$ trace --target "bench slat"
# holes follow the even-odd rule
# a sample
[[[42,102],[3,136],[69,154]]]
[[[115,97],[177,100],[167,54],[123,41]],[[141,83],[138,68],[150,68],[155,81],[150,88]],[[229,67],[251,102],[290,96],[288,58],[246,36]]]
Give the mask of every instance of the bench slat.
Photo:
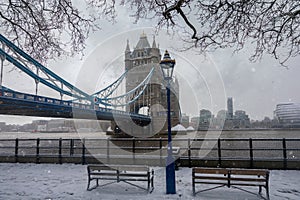
[[[224,182],[211,182],[199,181],[194,182],[197,184],[210,184],[223,185],[227,185],[227,181],[226,183]]]
[[[143,179],[133,178],[128,178],[130,179],[126,178],[126,179],[123,178],[118,179],[121,181],[146,181],[149,179]]]
[[[136,171],[134,172],[143,171],[149,171],[149,168],[144,166],[118,166],[118,170],[123,171]]]
[[[101,175],[99,174],[105,175],[109,175],[114,176],[118,174],[118,172],[116,171],[92,171],[89,173],[92,177],[92,175]]]
[[[247,175],[255,175],[266,176],[268,172],[269,171],[255,170],[245,170],[237,169],[239,170],[233,169],[235,170],[231,169],[230,172],[232,174]]]
[[[233,181],[240,181],[255,182],[266,182],[266,179],[264,178],[239,178],[231,177],[230,180]]]
[[[111,170],[134,171],[149,171],[149,167],[145,166],[141,165],[143,166],[136,166],[138,165],[133,166],[127,165],[88,165],[88,169],[93,170]]]
[[[99,178],[95,177],[94,178],[90,178],[90,180],[112,180],[116,181],[119,180],[115,177],[103,177]]]
[[[111,166],[101,165],[90,165],[89,164],[88,169],[93,171],[96,170],[107,170],[111,171],[112,170],[117,170]]]
[[[199,180],[203,179],[208,180],[226,180],[230,179],[226,176],[227,177],[218,177],[204,176],[198,176],[194,177],[195,180]]]
[[[201,173],[216,174],[227,174],[229,170],[225,169],[221,169],[209,168],[193,168],[193,173]]]
[[[148,174],[144,174],[130,173],[120,173],[119,176],[122,177],[148,177]]]

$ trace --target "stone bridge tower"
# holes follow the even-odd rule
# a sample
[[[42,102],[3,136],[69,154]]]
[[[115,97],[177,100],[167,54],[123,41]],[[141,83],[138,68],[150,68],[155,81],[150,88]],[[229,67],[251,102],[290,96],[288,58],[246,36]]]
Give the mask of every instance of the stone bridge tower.
[[[146,34],[142,33],[135,47],[131,50],[128,40],[125,51],[125,70],[128,70],[126,81],[126,92],[128,92],[134,88],[146,78],[152,68],[154,68],[154,72],[150,82],[146,89],[144,94],[137,101],[126,108],[129,112],[133,113],[146,114],[151,115],[152,120],[151,127],[147,131],[159,133],[165,132],[167,128],[167,99],[165,86],[163,85],[164,81],[159,63],[162,56],[154,37],[151,47]],[[171,84],[171,119],[172,127],[176,125],[180,122],[180,117],[181,115],[179,103],[179,87],[178,82],[175,78]],[[112,124],[112,128],[116,128],[116,124]]]

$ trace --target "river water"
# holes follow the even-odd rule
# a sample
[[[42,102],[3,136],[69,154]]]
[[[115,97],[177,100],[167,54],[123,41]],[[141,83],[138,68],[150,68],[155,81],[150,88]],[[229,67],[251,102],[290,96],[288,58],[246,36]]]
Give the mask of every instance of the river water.
[[[241,130],[219,131],[197,131],[178,134],[172,138],[231,138],[244,138],[246,139],[251,138],[280,139],[285,138],[300,139],[300,130],[283,130],[277,129],[279,130]],[[105,132],[92,132],[58,133],[42,133],[20,132],[0,132],[0,139],[13,139],[17,138],[22,139],[33,139],[37,138],[52,139],[58,139],[60,138],[67,139],[74,138],[72,139],[89,138],[106,138],[108,137]]]

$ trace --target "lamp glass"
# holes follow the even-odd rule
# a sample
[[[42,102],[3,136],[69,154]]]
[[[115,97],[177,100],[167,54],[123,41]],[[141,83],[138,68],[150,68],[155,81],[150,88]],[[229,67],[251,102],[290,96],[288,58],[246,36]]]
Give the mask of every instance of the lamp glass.
[[[169,80],[172,79],[174,67],[174,63],[170,62],[163,62],[160,64],[162,71],[163,75],[165,80]]]

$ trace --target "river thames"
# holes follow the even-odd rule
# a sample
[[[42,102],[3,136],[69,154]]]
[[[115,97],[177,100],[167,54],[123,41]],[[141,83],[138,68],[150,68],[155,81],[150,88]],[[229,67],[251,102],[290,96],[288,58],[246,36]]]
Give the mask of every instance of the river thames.
[[[275,130],[245,130],[207,131],[202,131],[184,132],[173,137],[175,138],[233,138],[251,138],[256,139],[254,138],[276,139],[289,138],[296,139],[300,138],[300,129],[294,130],[290,130],[279,129]],[[13,139],[17,138],[22,139],[33,139],[37,138],[54,139],[63,138],[61,139],[66,139],[73,138],[71,139],[84,138],[105,138],[110,137],[104,132],[91,132],[57,133],[42,133],[20,132],[0,132],[0,139]]]

